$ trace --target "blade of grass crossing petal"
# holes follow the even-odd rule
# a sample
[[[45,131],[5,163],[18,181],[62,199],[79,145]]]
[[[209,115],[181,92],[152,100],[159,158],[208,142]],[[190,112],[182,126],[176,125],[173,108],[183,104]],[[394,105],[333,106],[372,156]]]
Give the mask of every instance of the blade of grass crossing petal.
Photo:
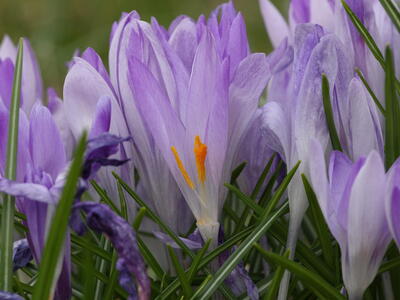
[[[147,210],[145,207],[141,207],[138,212],[133,223],[133,228],[137,231],[138,231],[142,222],[144,217],[145,217]]]
[[[321,245],[322,253],[325,260],[330,266],[334,267],[334,253],[328,227],[325,221],[324,217],[320,208],[315,194],[309,182],[303,173],[301,176],[306,193],[309,201],[315,227],[318,237],[318,239]]]
[[[388,15],[391,19],[393,23],[396,27],[398,32],[400,32],[400,12],[392,1],[393,0],[380,0],[381,5],[383,6]]]
[[[322,296],[322,299],[330,299],[345,300],[345,296],[341,295],[340,291],[333,287],[321,277],[318,274],[311,272],[307,269],[299,264],[292,261],[285,257],[263,250],[259,245],[255,244],[256,249],[262,254],[265,259],[286,269],[287,269],[301,281],[305,285],[311,290],[315,292],[318,295]]]
[[[326,118],[327,125],[333,149],[335,150],[342,151],[342,148],[339,139],[334,121],[332,106],[331,107],[330,93],[329,82],[324,73],[322,76],[322,97],[324,110]]]
[[[400,114],[400,110],[398,101],[396,91],[394,87],[395,73],[393,55],[391,49],[388,47],[386,50],[386,57],[385,80],[385,101],[386,105],[385,130],[385,164],[387,171],[396,159],[400,154],[400,132],[399,128]]]
[[[176,272],[181,283],[183,293],[186,299],[190,298],[190,297],[193,293],[193,292],[182,267],[181,266],[179,261],[173,249],[170,245],[167,245],[168,252],[175,269]]]
[[[273,300],[277,299],[280,283],[282,279],[284,272],[285,269],[283,267],[279,266],[278,267],[276,270],[268,291],[262,299],[265,300]],[[289,250],[286,250],[286,251],[283,256],[286,258],[290,257],[289,256]]]
[[[104,189],[100,187],[100,185],[94,180],[89,181],[97,193],[101,198],[101,200],[109,206],[113,210],[119,215],[121,215],[121,211],[117,208],[113,202],[109,197]]]
[[[240,175],[246,166],[248,164],[245,162],[243,162],[234,169],[231,176],[231,183],[235,182],[236,180]]]
[[[367,90],[372,98],[374,102],[382,114],[385,115],[385,110],[374,92],[363,75],[361,71],[357,67],[356,72],[360,78],[364,85]]]
[[[116,269],[117,255],[115,250],[114,250],[110,269],[110,273],[108,282],[106,285],[103,297],[104,300],[109,300],[114,299],[114,291],[118,286],[117,279],[118,273]]]
[[[348,4],[344,1],[342,0],[342,4],[351,21],[359,32],[362,37],[372,53],[381,65],[382,65],[383,68],[385,64],[385,62],[384,58],[379,48],[374,40],[371,35],[361,21],[351,9]]]
[[[13,86],[8,127],[7,159],[6,160],[5,177],[12,180],[16,180],[16,168],[17,160],[18,140],[19,118],[21,81],[22,75],[23,43],[22,37],[19,42],[19,43],[14,74]],[[5,194],[3,202],[3,207],[1,223],[1,230],[0,257],[0,290],[7,291],[12,291],[12,285],[13,267],[12,263],[13,247],[14,222],[15,204],[15,198]]]
[[[121,216],[126,220],[128,220],[128,210],[125,195],[123,190],[119,182],[116,182],[118,189],[119,198],[120,202],[121,212]]]
[[[77,184],[80,176],[83,163],[86,143],[86,133],[84,133],[79,142],[69,172],[59,201],[54,213],[42,257],[38,280],[35,286],[32,300],[39,300],[51,298],[52,289],[56,279],[56,268],[63,251],[65,237],[67,230],[70,212],[73,204]]]

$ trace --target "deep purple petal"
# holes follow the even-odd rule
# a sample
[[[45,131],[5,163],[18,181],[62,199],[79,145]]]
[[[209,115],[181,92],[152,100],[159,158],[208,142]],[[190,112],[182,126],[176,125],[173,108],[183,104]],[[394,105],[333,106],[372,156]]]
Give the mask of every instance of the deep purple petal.
[[[25,299],[20,296],[19,295],[6,292],[0,291],[0,300],[21,300]]]
[[[31,250],[29,246],[28,241],[27,239],[20,239],[22,240],[15,241],[13,245],[13,269],[14,273],[15,271],[28,265],[28,264],[33,258]]]
[[[48,188],[40,184],[30,183],[20,183],[2,178],[0,180],[0,191],[13,196],[20,197],[25,197],[30,199],[36,201],[44,203],[54,203],[56,200],[52,195]]]
[[[140,300],[150,299],[150,281],[146,273],[146,267],[138,249],[135,232],[129,223],[114,213],[108,206],[92,202],[82,202],[74,205],[74,212],[79,214],[79,210],[83,210],[87,215],[86,224],[87,222],[88,227],[100,233],[104,233],[111,242],[118,254],[117,269],[120,271],[122,284],[126,287],[127,275],[128,274],[135,277],[138,284],[138,296]],[[135,295],[130,295],[131,297],[135,297]],[[132,289],[130,292],[134,292]]]

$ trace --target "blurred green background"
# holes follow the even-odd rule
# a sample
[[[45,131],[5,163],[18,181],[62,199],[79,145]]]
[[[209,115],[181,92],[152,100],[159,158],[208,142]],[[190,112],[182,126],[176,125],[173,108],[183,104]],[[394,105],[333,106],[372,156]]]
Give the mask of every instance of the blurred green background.
[[[65,64],[72,56],[75,49],[83,50],[88,47],[93,47],[101,56],[106,64],[108,51],[109,33],[113,21],[118,20],[122,12],[128,12],[136,9],[144,20],[149,20],[151,16],[155,16],[161,24],[167,26],[177,15],[184,14],[196,18],[201,14],[208,14],[224,0],[0,0],[0,36],[7,34],[15,41],[21,36],[29,38],[38,57],[46,88],[51,85],[61,92],[66,70]],[[242,12],[245,18],[252,50],[265,52],[269,51],[271,47],[265,31],[257,0],[234,0],[235,7]],[[288,0],[272,0],[282,11],[286,11]]]

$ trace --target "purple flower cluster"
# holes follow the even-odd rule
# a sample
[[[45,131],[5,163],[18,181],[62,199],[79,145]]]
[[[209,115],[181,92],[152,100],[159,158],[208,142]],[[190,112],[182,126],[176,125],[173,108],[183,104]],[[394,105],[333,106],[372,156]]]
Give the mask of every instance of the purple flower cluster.
[[[89,48],[69,62],[62,100],[50,88],[47,106],[42,105],[42,82],[36,60],[27,40],[24,47],[17,180],[11,181],[4,178],[10,100],[16,48],[6,36],[0,46],[0,191],[16,196],[18,210],[26,215],[27,242],[36,263],[40,262],[50,220],[62,189],[75,143],[85,129],[90,134],[78,199],[86,189],[88,179],[96,179],[118,207],[118,191],[112,170],[133,187],[139,195],[174,232],[186,233],[194,219],[202,238],[182,240],[195,248],[200,248],[203,240],[212,239],[211,248],[217,247],[222,209],[227,193],[224,183],[229,182],[233,169],[245,160],[247,165],[237,181],[244,193],[250,194],[268,161],[277,153],[273,166],[281,159],[289,170],[301,161],[300,167],[288,187],[290,214],[287,246],[293,259],[308,201],[301,178],[302,173],[309,178],[328,226],[341,249],[343,282],[350,299],[360,299],[374,278],[392,238],[400,245],[400,162],[384,171],[384,117],[356,71],[360,70],[384,108],[385,73],[348,17],[340,0],[291,0],[287,22],[269,0],[260,0],[260,8],[274,51],[268,55],[250,52],[243,16],[235,10],[232,1],[221,5],[207,18],[201,15],[197,20],[184,16],[177,17],[168,27],[161,26],[154,17],[150,22],[143,21],[137,12],[125,13],[112,27],[107,70],[98,54]],[[150,285],[144,262],[137,247],[135,234],[128,222],[114,214],[107,206],[88,201],[75,204],[71,225],[79,233],[83,229],[78,217],[79,209],[87,213],[87,226],[106,235],[117,251],[121,286],[127,290],[132,298],[150,299]],[[349,5],[371,34],[383,54],[387,44],[394,50],[395,63],[400,63],[400,35],[378,0],[348,0]],[[324,75],[328,80],[333,119],[343,151],[333,151],[322,98],[321,80]],[[71,296],[70,277],[70,242],[68,237],[55,298],[68,300]],[[241,266],[230,276],[245,278],[236,291],[247,288],[255,299],[259,295]],[[16,264],[16,268],[24,266],[32,259],[25,246]],[[287,298],[288,276],[282,282],[279,299]],[[129,221],[135,214],[136,206],[129,203]],[[162,240],[171,243],[170,239],[161,233],[154,234]],[[132,284],[132,275],[136,278],[138,290]],[[135,183],[135,171],[140,175]],[[89,187],[89,194],[97,197]]]

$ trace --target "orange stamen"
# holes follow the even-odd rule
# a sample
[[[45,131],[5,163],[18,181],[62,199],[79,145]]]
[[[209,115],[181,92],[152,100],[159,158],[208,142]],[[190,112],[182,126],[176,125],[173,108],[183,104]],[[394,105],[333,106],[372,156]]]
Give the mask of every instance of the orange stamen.
[[[198,174],[198,178],[201,183],[205,183],[204,182],[206,178],[206,174],[205,161],[207,153],[207,145],[203,144],[199,136],[195,136],[194,147],[194,153],[196,161],[196,165]]]
[[[171,146],[171,151],[172,151],[176,161],[177,165],[183,176],[186,182],[191,189],[194,189],[194,184],[191,179],[184,166],[175,147],[173,146]]]

